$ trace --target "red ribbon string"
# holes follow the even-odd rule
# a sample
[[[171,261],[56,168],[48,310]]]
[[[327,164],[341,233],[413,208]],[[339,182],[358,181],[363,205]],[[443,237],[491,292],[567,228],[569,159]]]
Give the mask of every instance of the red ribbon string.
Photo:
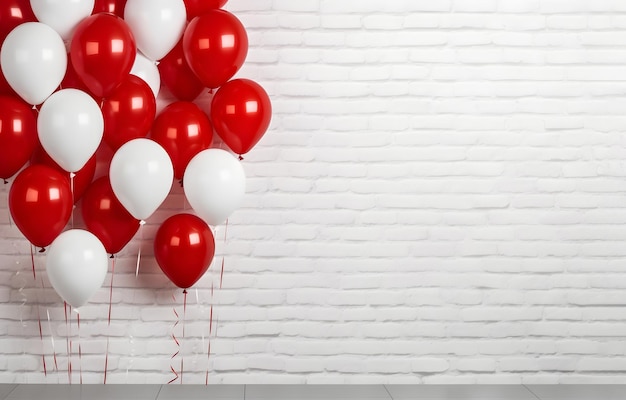
[[[116,259],[114,255],[112,255],[111,281],[110,282],[109,304],[108,315],[108,326],[110,327],[111,322],[112,304],[113,283],[115,270]],[[108,365],[109,349],[109,338],[107,335],[107,343],[105,359],[104,376],[104,384],[106,384],[107,378]]]
[[[208,342],[207,357],[207,367],[205,381],[205,385],[208,385],[209,369],[209,365],[211,350],[211,342],[210,337]]]
[[[113,284],[115,269],[116,258],[113,255],[112,268],[111,275],[110,288],[109,299],[108,320],[108,325],[109,327],[111,322],[112,302]]]
[[[223,285],[223,280],[224,268],[225,258],[223,254],[222,259],[220,277],[220,289],[221,289]],[[224,244],[226,244],[227,236],[228,224],[228,220],[227,218],[225,222],[224,239]]]
[[[42,350],[42,361],[43,365],[44,377],[47,377],[47,366],[45,356],[45,348],[43,336],[43,332],[40,313],[40,309],[39,304],[36,305],[37,311],[38,321],[38,325],[40,337]],[[33,278],[36,284],[36,273],[34,253],[34,247],[31,243],[30,247]],[[42,289],[43,287],[43,280],[42,283]]]
[[[184,342],[185,336],[185,323],[186,317],[187,297],[188,292],[185,288],[183,291],[184,296],[183,309],[182,331],[182,338]],[[184,363],[184,351],[182,355],[181,353],[181,367],[180,371],[181,371],[180,375],[181,379],[180,381],[181,385],[183,383]]]
[[[79,378],[81,386],[83,384],[82,367],[82,350],[81,345],[80,324],[80,315],[81,314],[77,313],[77,328],[78,342],[79,362]]]
[[[31,259],[32,268],[33,278],[36,279],[35,258],[34,260],[34,247],[31,243],[30,247]]]
[[[64,302],[64,309],[66,328],[66,346],[68,361],[67,374],[68,372],[68,380],[69,384],[72,384],[72,367],[71,354],[72,344],[70,339],[71,333],[71,327],[68,322],[68,306],[67,302]]]
[[[104,375],[104,382],[102,383],[106,384],[107,380],[108,363],[109,345],[109,337],[107,337],[107,343],[105,360]]]
[[[176,310],[175,305],[173,308],[173,312],[176,317],[176,320],[172,328],[172,332],[171,336],[175,343],[177,348],[177,350],[171,357],[172,362],[174,358],[179,354],[180,350],[180,344],[175,334],[175,330],[180,321],[180,319],[179,315]],[[179,375],[175,370],[171,364],[170,368],[173,373],[174,373],[175,377],[171,380],[168,383],[169,385],[178,379]],[[174,303],[176,302],[176,298],[174,294],[172,294],[172,298]]]
[[[39,305],[37,305],[38,324],[41,343],[42,343],[42,357],[44,373],[44,376],[47,376],[47,368],[44,349],[43,331],[41,321]]]

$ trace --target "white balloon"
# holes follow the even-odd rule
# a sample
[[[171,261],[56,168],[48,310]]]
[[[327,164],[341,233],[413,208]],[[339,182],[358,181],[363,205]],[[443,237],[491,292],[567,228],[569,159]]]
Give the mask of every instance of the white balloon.
[[[81,169],[96,151],[103,137],[104,121],[101,109],[93,98],[81,90],[75,89],[64,89],[52,94],[42,105],[37,122],[38,135],[43,148],[65,171],[75,172]]]
[[[57,89],[65,75],[68,60],[64,42],[57,32],[47,25],[39,22],[29,22],[19,25],[11,31],[4,41],[0,53],[0,66],[7,81],[20,97],[32,105],[40,104]]]
[[[174,173],[172,163],[166,151],[157,143],[149,139],[140,138],[129,141],[119,148],[112,158],[109,173],[111,183],[114,194],[131,215],[140,220],[145,220],[156,211],[168,195],[172,184]]]
[[[76,229],[71,229],[60,234],[49,247],[46,258],[46,270],[51,284],[56,291],[67,303],[76,308],[80,307],[85,304],[94,293],[102,286],[108,270],[108,257],[104,246],[96,236],[86,230]]]
[[[197,154],[189,163],[184,174],[184,192],[191,206],[198,215],[210,225],[218,225],[224,222],[240,204],[245,193],[245,173],[239,161],[228,152],[220,149],[207,149]]]
[[[65,40],[70,40],[77,25],[85,18],[91,15],[94,7],[95,0],[30,0],[30,4],[33,12],[37,20],[51,27]]]
[[[124,19],[130,28],[135,38],[138,49],[148,58],[155,61],[160,60],[172,50],[182,36],[186,25],[186,8],[183,0],[128,0],[124,9]]]
[[[137,76],[146,82],[151,89],[156,99],[160,90],[161,83],[160,74],[157,66],[154,61],[151,61],[138,51],[132,68],[130,74]]]

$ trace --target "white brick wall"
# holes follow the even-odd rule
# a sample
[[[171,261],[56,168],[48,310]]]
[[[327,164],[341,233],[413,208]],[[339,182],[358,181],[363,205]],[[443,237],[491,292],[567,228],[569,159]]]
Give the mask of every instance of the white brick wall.
[[[82,351],[83,382],[102,382],[107,339],[109,343],[109,383],[169,382],[184,355],[184,383],[204,383],[208,368],[210,383],[541,383],[624,382],[626,323],[626,135],[626,3],[619,0],[298,0],[230,0],[228,7],[244,22],[250,37],[250,54],[240,76],[258,80],[273,97],[274,115],[271,130],[243,162],[249,179],[245,205],[233,214],[224,242],[224,227],[217,228],[217,258],[208,275],[190,293],[181,355],[170,361],[176,347],[170,336],[176,319],[172,307],[182,316],[182,294],[161,274],[151,256],[151,240],[160,220],[183,208],[182,190],[175,184],[170,200],[150,221],[141,244],[137,237],[119,256],[116,270],[111,327],[107,327],[108,290],[105,286],[81,312],[80,336],[72,318],[73,382],[79,381],[78,342]],[[67,334],[62,304],[45,278],[43,256],[36,255],[37,270],[46,288],[31,278],[29,245],[9,222],[6,206],[8,185],[0,190],[0,382],[68,382]],[[139,245],[144,251],[140,277],[135,280],[134,265]],[[225,260],[224,287],[211,295],[211,286],[218,287],[221,259]],[[214,303],[214,331],[209,335],[210,303]],[[37,312],[42,316],[43,342],[39,337]],[[41,351],[45,354],[48,376],[43,375]],[[54,369],[53,350],[57,355],[59,372]],[[208,337],[212,353],[207,361]]]

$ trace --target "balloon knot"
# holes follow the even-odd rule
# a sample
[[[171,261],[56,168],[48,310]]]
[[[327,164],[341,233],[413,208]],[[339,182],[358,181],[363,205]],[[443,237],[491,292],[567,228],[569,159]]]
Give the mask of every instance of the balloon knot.
[[[110,258],[109,256],[110,259],[114,259],[114,254],[110,254]]]
[[[241,161],[244,159],[242,155],[241,156],[240,154],[238,159]]]
[[[39,253],[44,253],[46,250],[43,246],[39,251]]]
[[[180,179],[179,182],[180,186],[183,187],[183,179]]]
[[[188,293],[186,289],[184,289],[183,292],[183,294],[187,294]]]
[[[209,88],[209,89],[208,93],[211,94],[215,93],[214,92],[212,88]]]
[[[139,224],[142,226],[146,224],[146,221],[144,220],[140,220]]]
[[[3,179],[5,185],[9,183],[10,182],[6,179]]]

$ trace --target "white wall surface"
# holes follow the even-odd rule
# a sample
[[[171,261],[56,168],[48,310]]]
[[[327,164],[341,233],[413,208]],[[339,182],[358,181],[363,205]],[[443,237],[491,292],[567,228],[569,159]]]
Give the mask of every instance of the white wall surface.
[[[181,354],[171,359],[177,348],[170,335],[183,336],[173,309],[182,317],[182,293],[162,275],[151,256],[151,240],[162,219],[183,209],[182,191],[176,184],[167,203],[117,258],[110,328],[107,323],[110,277],[81,315],[80,333],[73,313],[70,330],[66,328],[62,302],[46,281],[43,255],[36,255],[37,281],[32,278],[29,245],[9,220],[7,202],[8,185],[0,187],[0,382],[65,382],[69,381],[67,342],[72,341],[72,382],[102,383],[107,340],[109,344],[109,383],[166,383],[184,360],[184,383],[215,383],[544,383],[623,382],[626,369],[626,135],[626,2],[619,0],[230,0],[227,8],[242,20],[250,37],[250,54],[239,76],[258,80],[271,95],[275,110],[270,131],[243,162],[249,180],[245,205],[232,215],[224,241],[224,226],[217,228],[217,256],[209,274],[189,294]],[[138,246],[144,251],[139,278],[134,278]],[[223,288],[218,289],[222,258],[224,262]],[[211,303],[215,324],[209,333]],[[42,351],[45,355],[48,376],[43,373]],[[43,341],[39,335],[38,314],[42,322]]]

